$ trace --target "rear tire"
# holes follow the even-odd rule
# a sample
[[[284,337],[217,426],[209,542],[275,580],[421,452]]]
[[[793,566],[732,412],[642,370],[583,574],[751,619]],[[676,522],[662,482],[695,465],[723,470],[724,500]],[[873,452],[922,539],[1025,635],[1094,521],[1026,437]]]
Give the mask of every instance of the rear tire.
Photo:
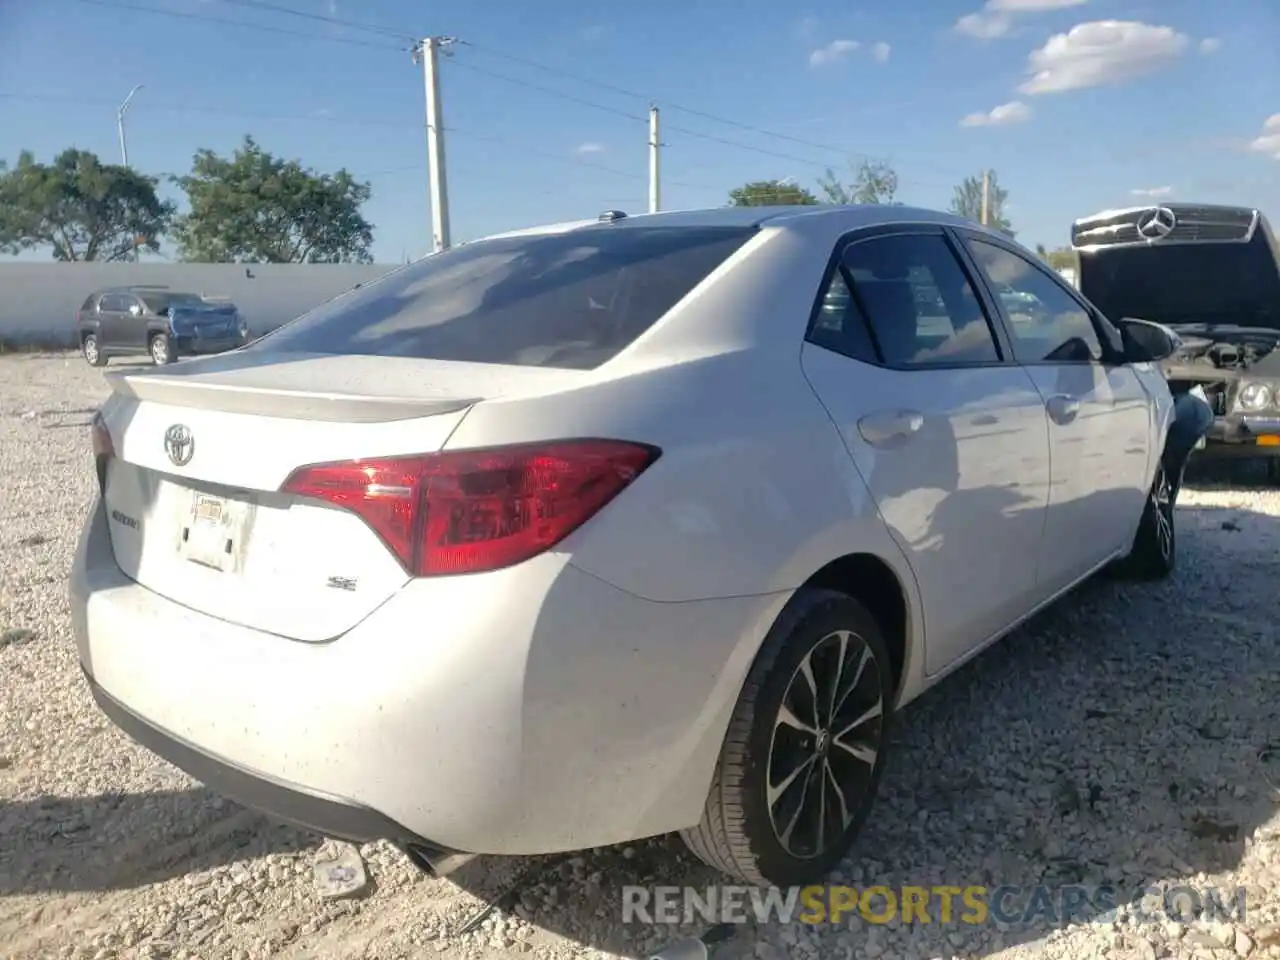
[[[1140,580],[1154,580],[1166,578],[1176,569],[1177,548],[1173,489],[1162,462],[1157,468],[1130,554],[1116,565],[1116,575],[1127,579]]]
[[[107,363],[107,359],[101,350],[97,335],[89,332],[82,337],[82,354],[87,363],[95,367],[102,367]]]
[[[715,770],[701,824],[681,833],[686,845],[701,860],[724,873],[753,884],[800,885],[820,881],[843,860],[870,811],[884,766],[893,716],[894,675],[888,650],[877,622],[860,602],[835,591],[801,588],[771,629],[740,693]]]
[[[153,364],[158,366],[173,363],[177,360],[176,350],[170,337],[163,332],[153,334],[149,342],[149,351]]]

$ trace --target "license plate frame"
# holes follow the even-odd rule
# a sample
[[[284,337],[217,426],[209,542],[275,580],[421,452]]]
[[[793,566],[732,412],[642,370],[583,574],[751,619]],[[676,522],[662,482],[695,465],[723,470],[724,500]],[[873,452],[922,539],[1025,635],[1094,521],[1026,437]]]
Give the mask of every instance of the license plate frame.
[[[179,527],[177,548],[181,559],[223,573],[238,573],[242,568],[254,510],[254,504],[247,500],[198,491],[192,491],[184,510]]]

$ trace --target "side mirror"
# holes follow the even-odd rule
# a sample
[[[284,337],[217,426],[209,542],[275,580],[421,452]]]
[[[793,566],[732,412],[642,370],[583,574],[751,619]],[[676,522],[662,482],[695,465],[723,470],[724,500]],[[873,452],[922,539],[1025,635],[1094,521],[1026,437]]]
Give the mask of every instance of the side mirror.
[[[140,316],[142,311],[140,306],[135,303],[129,307],[129,313],[134,316]]]
[[[1131,363],[1162,361],[1175,354],[1182,346],[1182,340],[1173,330],[1162,324],[1134,318],[1124,318],[1114,324],[1119,330],[1123,341],[1125,361]]]

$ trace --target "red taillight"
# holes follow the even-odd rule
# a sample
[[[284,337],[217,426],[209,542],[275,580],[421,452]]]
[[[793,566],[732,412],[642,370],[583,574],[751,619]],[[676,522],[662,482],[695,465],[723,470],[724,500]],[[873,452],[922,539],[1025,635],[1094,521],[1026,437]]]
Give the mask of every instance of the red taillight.
[[[91,423],[91,439],[96,473],[98,479],[100,492],[105,489],[108,463],[115,455],[113,440],[100,411],[94,413]]]
[[[414,575],[425,576],[485,572],[517,564],[551,548],[594,515],[655,461],[660,452],[650,446],[610,440],[573,440],[481,450],[449,451],[419,456],[371,459],[301,467],[284,483],[283,492],[319,499],[359,514]]]
[[[114,456],[114,446],[111,436],[100,411],[94,414],[91,423],[91,435],[93,451],[95,458],[108,458]]]

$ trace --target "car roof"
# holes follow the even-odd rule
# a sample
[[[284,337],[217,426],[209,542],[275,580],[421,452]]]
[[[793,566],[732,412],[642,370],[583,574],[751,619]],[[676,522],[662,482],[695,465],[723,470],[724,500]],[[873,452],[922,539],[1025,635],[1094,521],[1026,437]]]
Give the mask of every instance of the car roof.
[[[144,294],[148,293],[161,294],[168,296],[198,297],[197,294],[185,291],[175,290],[163,285],[125,285],[100,288],[98,295],[111,293],[120,294]]]
[[[738,206],[635,214],[608,221],[597,218],[561,222],[499,233],[480,238],[486,240],[557,233],[592,227],[620,230],[635,227],[785,227],[797,224],[816,225],[826,221],[840,232],[866,227],[899,223],[923,223],[983,229],[973,221],[948,213],[920,208],[886,204],[844,205],[812,205]]]

